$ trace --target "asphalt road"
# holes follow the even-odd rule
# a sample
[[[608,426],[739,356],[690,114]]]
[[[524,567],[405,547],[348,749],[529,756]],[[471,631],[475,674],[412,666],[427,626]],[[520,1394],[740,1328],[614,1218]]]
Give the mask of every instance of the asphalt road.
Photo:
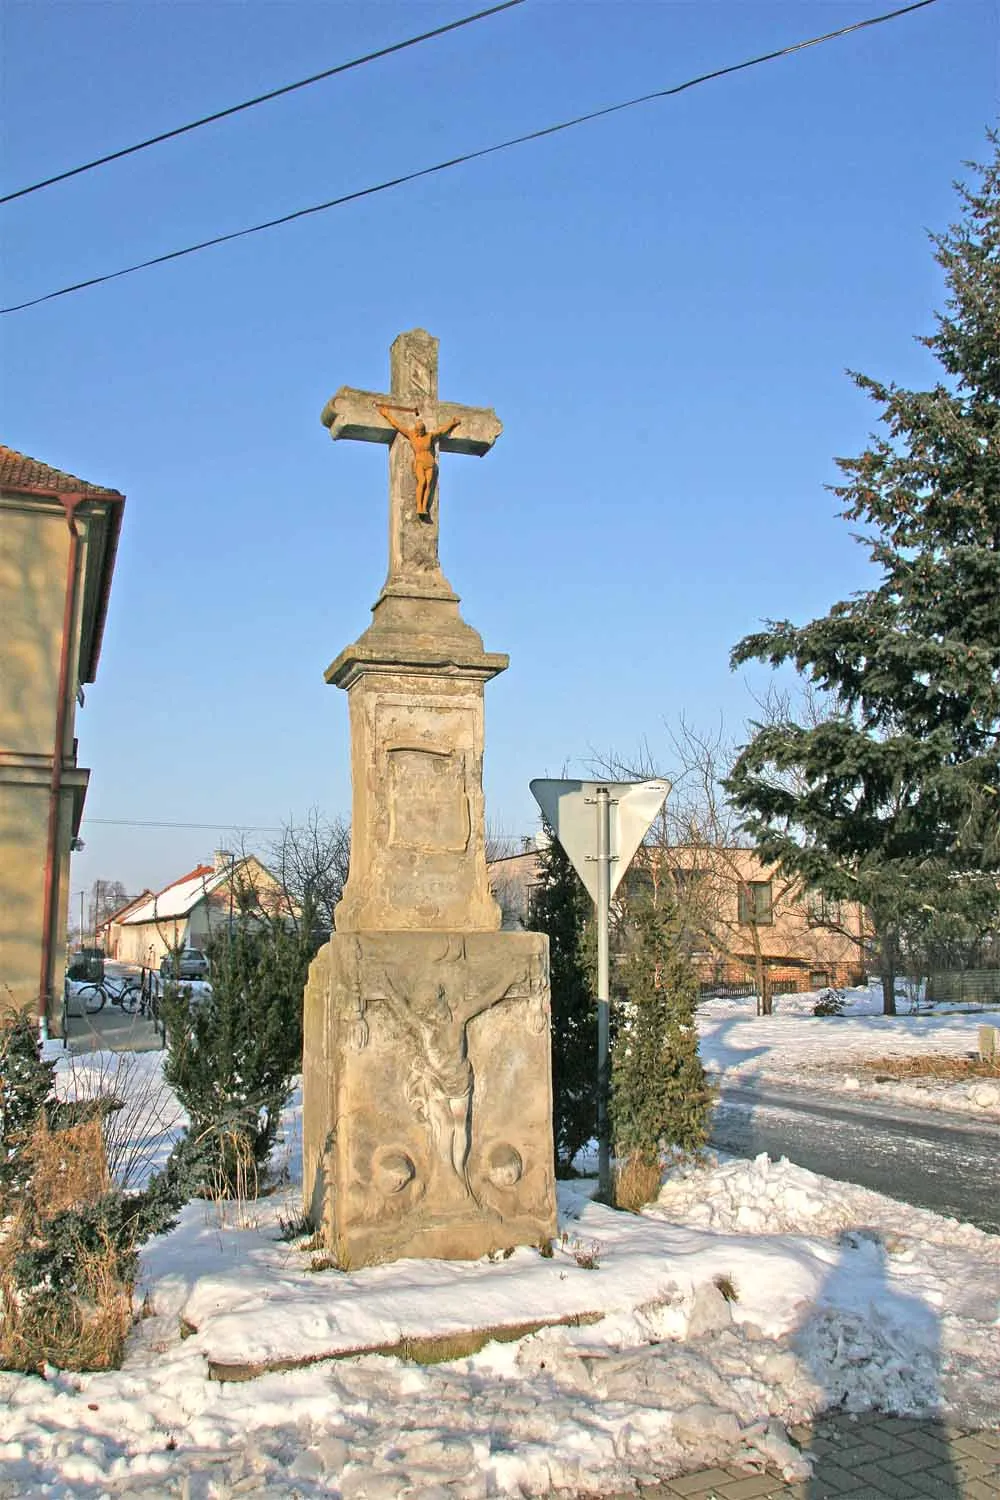
[[[784,1155],[799,1165],[835,1179],[857,1183],[891,1197],[1000,1233],[1000,1128],[973,1120],[957,1120],[942,1113],[870,1101],[843,1101],[831,1095],[819,1098],[805,1091],[769,1085],[765,1088],[723,1087],[713,1124],[712,1145],[733,1154],[751,1158],[764,1151],[774,1158]]]

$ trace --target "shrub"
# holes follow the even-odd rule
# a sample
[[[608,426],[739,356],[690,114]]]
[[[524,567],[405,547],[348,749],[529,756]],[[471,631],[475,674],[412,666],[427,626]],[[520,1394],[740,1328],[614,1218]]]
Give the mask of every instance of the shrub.
[[[162,1002],[168,1053],[164,1071],[191,1119],[183,1157],[200,1179],[201,1191],[213,1197],[256,1197],[286,1102],[301,1066],[303,992],[313,945],[307,920],[295,931],[278,922],[257,925],[245,917],[211,944],[212,995],[192,1004],[182,986],[168,985]]]
[[[105,1128],[119,1101],[100,1095],[66,1104],[53,1096],[54,1064],[42,1060],[29,1018],[20,1015],[0,1030],[0,1214],[5,1224],[0,1250],[0,1365],[33,1372],[49,1364],[78,1369],[103,1369],[119,1364],[132,1317],[132,1296],[141,1242],[171,1226],[186,1195],[188,1172],[182,1154],[176,1153],[141,1193],[127,1194],[113,1183],[105,1145]]]
[[[587,931],[592,905],[561,844],[553,837],[540,852],[537,882],[530,893],[529,928],[548,934],[550,951],[553,1119],[556,1174],[562,1177],[573,1176],[573,1158],[595,1136],[597,1119],[597,1016],[587,957]]]
[[[612,1207],[631,1212],[639,1212],[641,1208],[655,1199],[659,1193],[662,1176],[661,1164],[658,1151],[652,1155],[635,1150],[615,1166],[612,1187]]]
[[[56,1063],[41,1060],[36,1033],[27,1012],[19,1012],[0,1030],[0,1194],[5,1196],[21,1188],[31,1172],[26,1150],[52,1090]]]
[[[611,1119],[617,1155],[631,1161],[630,1174],[635,1185],[644,1174],[647,1185],[659,1180],[660,1151],[672,1145],[686,1151],[697,1151],[706,1143],[712,1096],[699,1056],[695,1016],[698,988],[691,964],[681,945],[676,907],[661,898],[659,904],[646,899],[631,912],[631,948],[622,969],[624,999],[619,1002],[619,1022],[612,1057]]]
[[[836,990],[828,989],[821,993],[813,1008],[813,1015],[817,1017],[838,1017],[843,1015],[846,1003],[845,997]]]

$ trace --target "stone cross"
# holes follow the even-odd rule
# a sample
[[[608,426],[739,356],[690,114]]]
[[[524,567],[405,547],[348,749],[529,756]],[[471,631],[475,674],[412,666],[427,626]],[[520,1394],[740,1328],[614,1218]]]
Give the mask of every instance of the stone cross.
[[[443,452],[485,455],[503,430],[494,410],[441,402],[438,398],[438,339],[419,329],[398,335],[391,348],[391,389],[388,395],[342,386],[325,406],[321,419],[334,440],[349,439],[389,444],[389,562],[386,591],[442,593],[449,589],[440,570],[438,551],[437,463],[429,476],[429,504],[425,514],[417,513],[418,475],[413,443],[377,409],[388,407],[404,426],[412,428],[419,419],[430,433],[455,426],[434,439],[433,447]]]

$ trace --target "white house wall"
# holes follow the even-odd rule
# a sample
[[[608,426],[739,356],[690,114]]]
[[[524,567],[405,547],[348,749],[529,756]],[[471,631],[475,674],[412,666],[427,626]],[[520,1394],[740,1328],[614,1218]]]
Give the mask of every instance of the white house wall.
[[[118,957],[120,961],[143,965],[147,967],[158,967],[161,960],[171,947],[189,945],[188,931],[189,918],[181,918],[136,924],[125,923],[119,928]]]

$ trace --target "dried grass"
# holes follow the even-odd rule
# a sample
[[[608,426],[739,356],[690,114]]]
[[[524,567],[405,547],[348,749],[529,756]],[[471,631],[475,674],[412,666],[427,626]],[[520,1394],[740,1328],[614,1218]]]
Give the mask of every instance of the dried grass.
[[[101,1370],[119,1366],[132,1317],[133,1285],[119,1276],[120,1252],[105,1232],[96,1247],[80,1249],[75,1269],[77,1292],[44,1296],[28,1294],[17,1283],[14,1270],[17,1257],[44,1239],[46,1219],[96,1200],[109,1191],[110,1177],[99,1117],[63,1130],[51,1131],[44,1120],[37,1125],[26,1149],[32,1164],[31,1194],[5,1203],[5,1231],[0,1246],[0,1367],[31,1372],[40,1371],[46,1363],[78,1370]]]
[[[635,1151],[616,1166],[613,1174],[611,1204],[616,1209],[637,1213],[646,1205],[656,1199],[661,1188],[662,1172],[660,1159]]]
[[[214,1168],[204,1194],[213,1204],[220,1229],[252,1230],[259,1227],[260,1217],[255,1205],[260,1195],[261,1184],[252,1137],[245,1131],[234,1127],[219,1133]]]
[[[96,1117],[83,1123],[55,1131],[50,1130],[44,1119],[40,1120],[27,1147],[26,1154],[31,1166],[32,1197],[48,1217],[99,1198],[109,1190],[111,1180],[104,1143],[101,1119]]]
[[[985,1060],[973,1056],[959,1057],[943,1055],[913,1057],[890,1056],[856,1061],[852,1065],[858,1073],[886,1076],[896,1080],[927,1078],[948,1082],[978,1079],[1000,1079],[1000,1058]]]
[[[46,1364],[74,1370],[105,1370],[119,1367],[126,1338],[132,1323],[132,1285],[119,1279],[114,1272],[114,1247],[109,1244],[95,1251],[81,1252],[78,1270],[81,1294],[36,1302],[20,1295],[8,1270],[0,1274],[0,1367],[27,1372],[40,1372]]]

